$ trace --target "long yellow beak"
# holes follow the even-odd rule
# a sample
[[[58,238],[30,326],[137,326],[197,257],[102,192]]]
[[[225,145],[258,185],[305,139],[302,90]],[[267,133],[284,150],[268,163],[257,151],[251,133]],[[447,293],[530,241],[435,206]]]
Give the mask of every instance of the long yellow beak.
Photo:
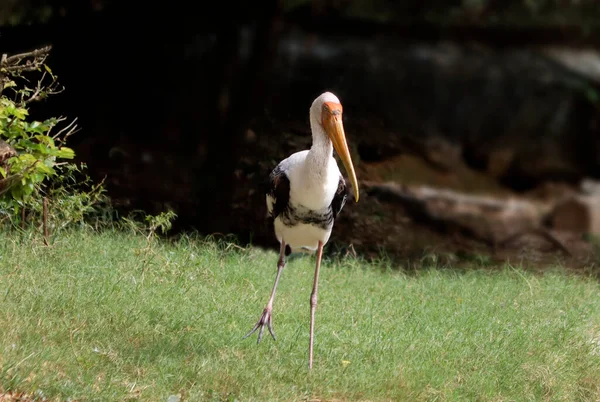
[[[347,143],[344,129],[342,121],[342,113],[340,109],[333,109],[328,113],[324,115],[323,122],[324,127],[328,135],[332,142],[333,146],[343,163],[354,190],[355,202],[359,202],[359,189],[357,179]]]

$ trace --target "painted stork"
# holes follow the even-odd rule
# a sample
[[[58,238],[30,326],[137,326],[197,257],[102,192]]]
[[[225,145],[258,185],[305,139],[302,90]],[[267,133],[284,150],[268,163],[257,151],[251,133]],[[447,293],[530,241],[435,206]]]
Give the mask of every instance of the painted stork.
[[[333,156],[334,148],[343,163],[353,188],[355,201],[359,201],[359,189],[342,122],[343,109],[339,99],[332,92],[325,92],[315,99],[310,108],[310,124],[312,132],[312,147],[308,150],[298,151],[280,162],[270,174],[270,188],[266,195],[267,210],[273,222],[276,237],[280,244],[280,252],[275,280],[268,302],[260,318],[254,327],[244,338],[248,337],[260,328],[257,343],[261,340],[265,325],[275,341],[276,338],[272,328],[272,309],[278,283],[285,264],[285,258],[292,252],[316,253],[316,264],[310,303],[309,368],[312,369],[315,314],[318,294],[318,281],[323,249],[331,235],[335,220],[345,204],[347,197],[347,185]]]

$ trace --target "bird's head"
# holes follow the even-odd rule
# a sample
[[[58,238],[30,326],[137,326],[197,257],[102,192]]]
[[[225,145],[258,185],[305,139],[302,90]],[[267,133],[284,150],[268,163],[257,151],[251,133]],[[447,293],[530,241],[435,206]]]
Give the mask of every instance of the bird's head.
[[[316,117],[316,122],[322,126],[329,139],[330,139],[336,152],[339,156],[345,168],[354,189],[355,201],[359,202],[359,189],[356,175],[346,139],[343,123],[343,108],[340,101],[337,96],[330,92],[325,92],[315,99],[311,107],[311,115]]]

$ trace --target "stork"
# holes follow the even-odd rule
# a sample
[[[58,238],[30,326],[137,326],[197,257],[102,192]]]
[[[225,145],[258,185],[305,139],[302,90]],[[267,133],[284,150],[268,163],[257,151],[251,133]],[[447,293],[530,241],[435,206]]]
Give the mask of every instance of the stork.
[[[356,176],[346,139],[342,120],[343,110],[341,103],[337,96],[330,92],[325,92],[315,99],[310,108],[310,125],[312,133],[312,145],[310,149],[297,152],[280,162],[269,175],[270,186],[266,196],[266,203],[268,212],[273,221],[275,235],[280,244],[280,250],[275,281],[268,301],[259,320],[251,331],[243,337],[246,338],[260,328],[257,343],[261,342],[265,325],[275,341],[276,339],[272,326],[272,312],[276,289],[288,255],[295,252],[316,253],[316,262],[313,285],[310,301],[309,367],[312,370],[315,315],[317,305],[319,273],[324,245],[328,242],[336,219],[344,206],[348,195],[347,186],[333,155],[334,148],[345,167],[353,188],[355,201],[359,201],[359,190]]]

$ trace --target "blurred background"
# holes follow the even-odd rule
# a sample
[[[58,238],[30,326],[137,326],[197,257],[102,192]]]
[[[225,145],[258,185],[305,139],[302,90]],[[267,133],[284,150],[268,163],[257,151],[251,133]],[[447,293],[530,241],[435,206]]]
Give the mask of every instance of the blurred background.
[[[394,257],[409,265],[433,258],[451,263],[459,260],[553,262],[559,259],[581,267],[595,262],[596,236],[600,231],[600,203],[595,180],[600,176],[599,104],[600,100],[600,6],[593,0],[418,0],[392,1],[312,0],[216,1],[212,2],[85,0],[3,0],[0,4],[0,52],[12,54],[50,45],[54,46],[47,62],[67,90],[31,107],[37,119],[53,116],[77,117],[81,131],[72,137],[70,144],[96,180],[104,179],[113,204],[123,212],[140,209],[152,214],[171,209],[179,215],[174,229],[236,235],[241,241],[272,248],[277,244],[265,217],[264,185],[272,168],[291,153],[311,146],[308,109],[314,98],[328,89],[338,95],[344,106],[344,122],[362,190],[360,203],[348,202],[333,232],[329,252]]]

